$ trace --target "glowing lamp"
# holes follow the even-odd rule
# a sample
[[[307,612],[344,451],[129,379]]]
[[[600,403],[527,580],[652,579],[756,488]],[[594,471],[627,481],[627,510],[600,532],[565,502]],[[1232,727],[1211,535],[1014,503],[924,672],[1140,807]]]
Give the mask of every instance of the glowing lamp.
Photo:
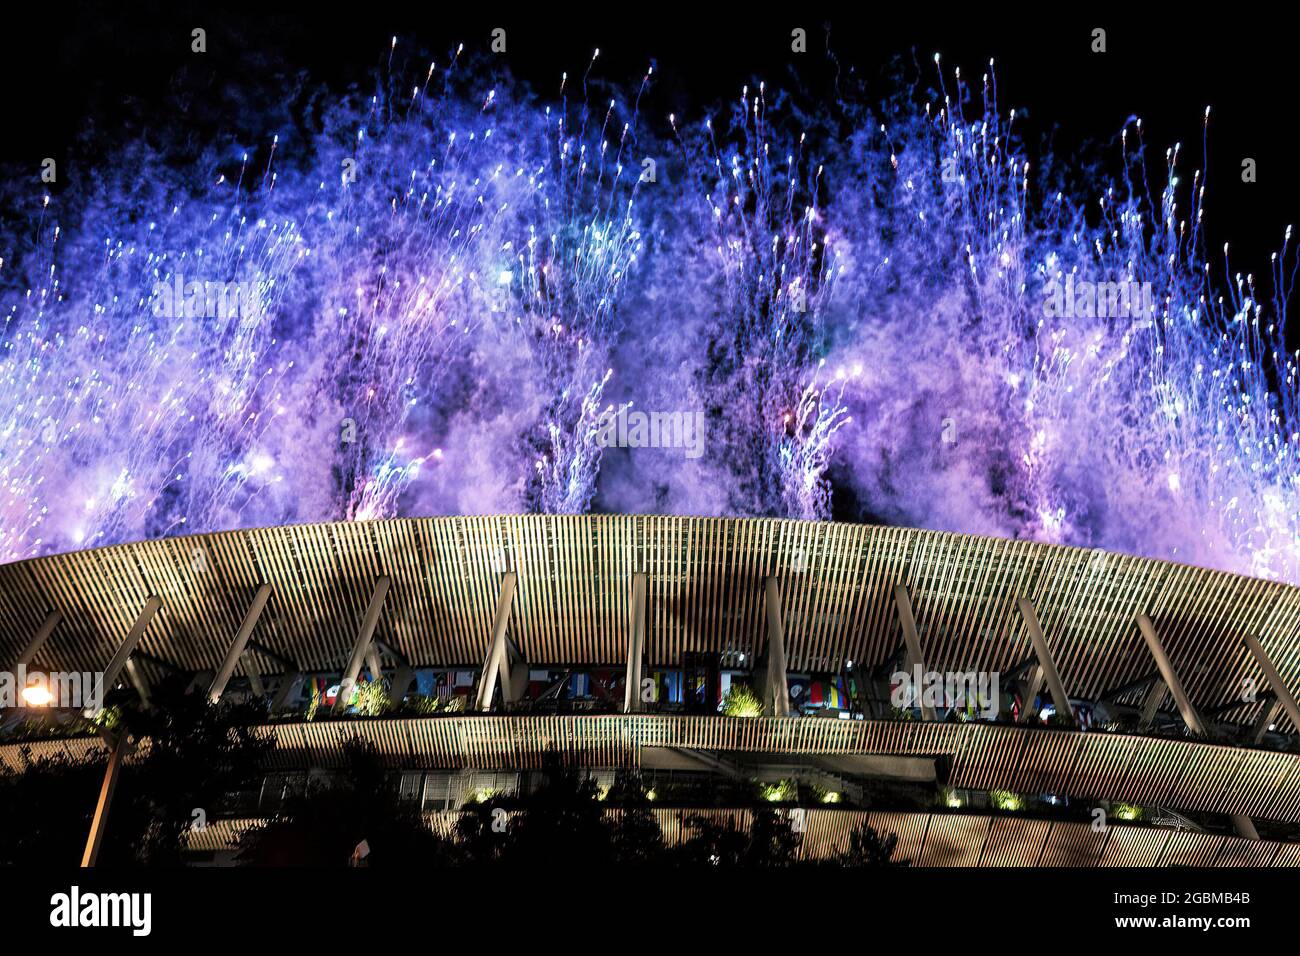
[[[22,698],[26,705],[33,707],[48,707],[53,700],[53,696],[48,688],[38,684],[25,687],[22,692]]]

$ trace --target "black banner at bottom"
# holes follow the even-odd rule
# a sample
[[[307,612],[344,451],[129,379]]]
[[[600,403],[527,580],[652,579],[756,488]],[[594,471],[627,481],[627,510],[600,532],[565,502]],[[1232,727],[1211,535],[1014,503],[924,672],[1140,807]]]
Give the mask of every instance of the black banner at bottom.
[[[720,870],[713,872],[641,869],[594,869],[566,864],[539,870],[357,869],[0,870],[0,915],[9,940],[37,937],[133,942],[262,944],[275,939],[315,944],[366,938],[452,943],[462,938],[488,948],[519,945],[531,934],[573,929],[595,944],[588,932],[604,924],[616,933],[662,942],[704,917],[729,935],[773,943],[776,933],[818,931],[933,941],[939,947],[974,940],[982,932],[1040,932],[1071,941],[1168,933],[1224,939],[1260,928],[1274,935],[1295,926],[1295,907],[1286,903],[1289,881],[1267,870],[1119,869],[1112,870],[1006,869]]]

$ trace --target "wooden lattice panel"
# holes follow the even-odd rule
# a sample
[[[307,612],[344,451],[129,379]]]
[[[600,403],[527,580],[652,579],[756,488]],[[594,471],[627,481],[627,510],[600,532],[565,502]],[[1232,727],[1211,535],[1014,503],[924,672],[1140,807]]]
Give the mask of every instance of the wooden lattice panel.
[[[215,669],[261,583],[274,590],[254,637],[268,648],[313,671],[342,667],[378,576],[393,579],[376,633],[416,665],[478,666],[483,659],[502,576],[509,569],[518,575],[509,634],[532,663],[620,666],[626,662],[631,575],[648,573],[646,649],[652,667],[678,665],[686,652],[744,653],[750,661],[764,648],[763,579],[780,577],[790,670],[836,670],[850,659],[861,668],[886,662],[902,641],[891,591],[900,582],[910,589],[925,658],[931,669],[1007,671],[1032,655],[1015,599],[1032,600],[1068,690],[1077,697],[1095,697],[1151,674],[1154,666],[1134,624],[1139,612],[1150,615],[1193,700],[1204,709],[1240,700],[1247,680],[1262,691],[1267,684],[1240,639],[1256,635],[1290,687],[1300,685],[1300,588],[1215,571],[1090,550],[909,529],[781,520],[608,515],[400,518],[394,520],[243,530],[121,545],[0,565],[0,660],[14,660],[52,608],[64,617],[34,665],[56,670],[95,670],[105,665],[151,593],[163,600],[140,645],[147,654],[189,670]],[[1251,720],[1261,705],[1242,703],[1231,716]]]
[[[1300,755],[1255,752],[1191,741],[982,725],[977,723],[936,725],[913,722],[629,715],[623,716],[455,716],[395,719],[379,718],[272,724],[265,729],[274,741],[272,767],[340,766],[343,743],[356,737],[373,745],[382,760],[392,768],[515,770],[538,768],[551,750],[575,765],[606,768],[635,767],[648,747],[797,755],[881,754],[944,758],[950,786],[966,789],[1051,793],[1079,800],[1111,800],[1184,811],[1213,812],[1300,823]],[[34,751],[82,753],[86,747],[103,745],[93,738],[39,743]],[[1255,778],[1283,781],[1276,788],[1238,787],[1244,754],[1249,755]],[[0,764],[16,767],[23,744],[0,746]],[[1196,767],[1194,779],[1181,771]],[[1032,759],[1032,773],[1021,765]]]

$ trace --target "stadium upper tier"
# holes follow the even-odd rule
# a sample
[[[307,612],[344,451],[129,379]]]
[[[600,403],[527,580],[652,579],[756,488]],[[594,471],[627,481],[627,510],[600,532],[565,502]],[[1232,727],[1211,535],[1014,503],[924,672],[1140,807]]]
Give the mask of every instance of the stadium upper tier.
[[[57,621],[28,666],[54,671],[104,670],[135,625],[145,624],[137,647],[141,666],[217,671],[260,592],[266,601],[240,668],[275,674],[290,660],[301,672],[343,670],[368,608],[378,599],[375,642],[413,666],[483,666],[508,578],[512,594],[505,633],[529,664],[623,667],[628,660],[635,578],[644,574],[644,661],[648,668],[680,666],[685,654],[700,653],[751,662],[764,657],[769,639],[768,583],[776,581],[788,671],[839,671],[851,662],[862,672],[894,660],[905,643],[899,600],[909,603],[924,664],[929,670],[1020,673],[1037,658],[1025,609],[1028,602],[1068,696],[1140,704],[1160,669],[1138,620],[1145,616],[1193,706],[1222,719],[1247,724],[1272,707],[1278,731],[1294,730],[1286,708],[1277,706],[1266,664],[1292,689],[1300,682],[1300,588],[1194,567],[1099,551],[902,528],[782,520],[613,515],[420,518],[278,527],[169,538],[51,556],[0,566],[0,657],[17,661],[57,611]]]

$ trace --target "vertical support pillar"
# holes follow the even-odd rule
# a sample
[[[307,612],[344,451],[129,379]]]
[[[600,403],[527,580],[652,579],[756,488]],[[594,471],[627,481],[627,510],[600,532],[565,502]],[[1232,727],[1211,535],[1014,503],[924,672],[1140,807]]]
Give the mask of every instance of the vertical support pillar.
[[[625,696],[624,713],[632,713],[641,711],[640,689],[644,656],[645,622],[645,613],[647,582],[647,575],[643,572],[633,573],[629,634],[629,642],[625,684]]]
[[[1068,696],[1031,602],[1023,597],[1017,600],[1018,607],[1026,626],[1029,637],[1051,694],[1056,713],[1062,716],[1071,727],[1076,724]]]
[[[907,668],[910,674],[915,675],[919,671],[923,677],[926,669],[908,588],[903,584],[897,584],[894,589],[894,598],[905,643]],[[936,713],[933,705],[925,701],[923,682],[915,682],[914,692],[917,696],[923,719],[929,721],[936,721]]]
[[[789,694],[781,602],[781,594],[778,578],[769,575],[765,581],[765,604],[767,628],[767,665],[764,704],[765,712],[778,717],[790,717]]]
[[[479,685],[475,706],[476,711],[490,711],[500,671],[506,659],[506,631],[509,621],[516,584],[516,574],[511,570],[503,575],[501,588],[494,617],[493,630]]]
[[[254,629],[269,599],[272,590],[270,584],[262,584],[257,590],[222,664],[213,680],[208,692],[208,698],[211,703],[217,703],[222,695],[250,639]]]
[[[335,712],[344,710],[356,684],[362,664],[369,649],[391,582],[389,577],[381,576],[376,581],[370,602],[364,614],[347,668],[340,683],[334,706]]]

